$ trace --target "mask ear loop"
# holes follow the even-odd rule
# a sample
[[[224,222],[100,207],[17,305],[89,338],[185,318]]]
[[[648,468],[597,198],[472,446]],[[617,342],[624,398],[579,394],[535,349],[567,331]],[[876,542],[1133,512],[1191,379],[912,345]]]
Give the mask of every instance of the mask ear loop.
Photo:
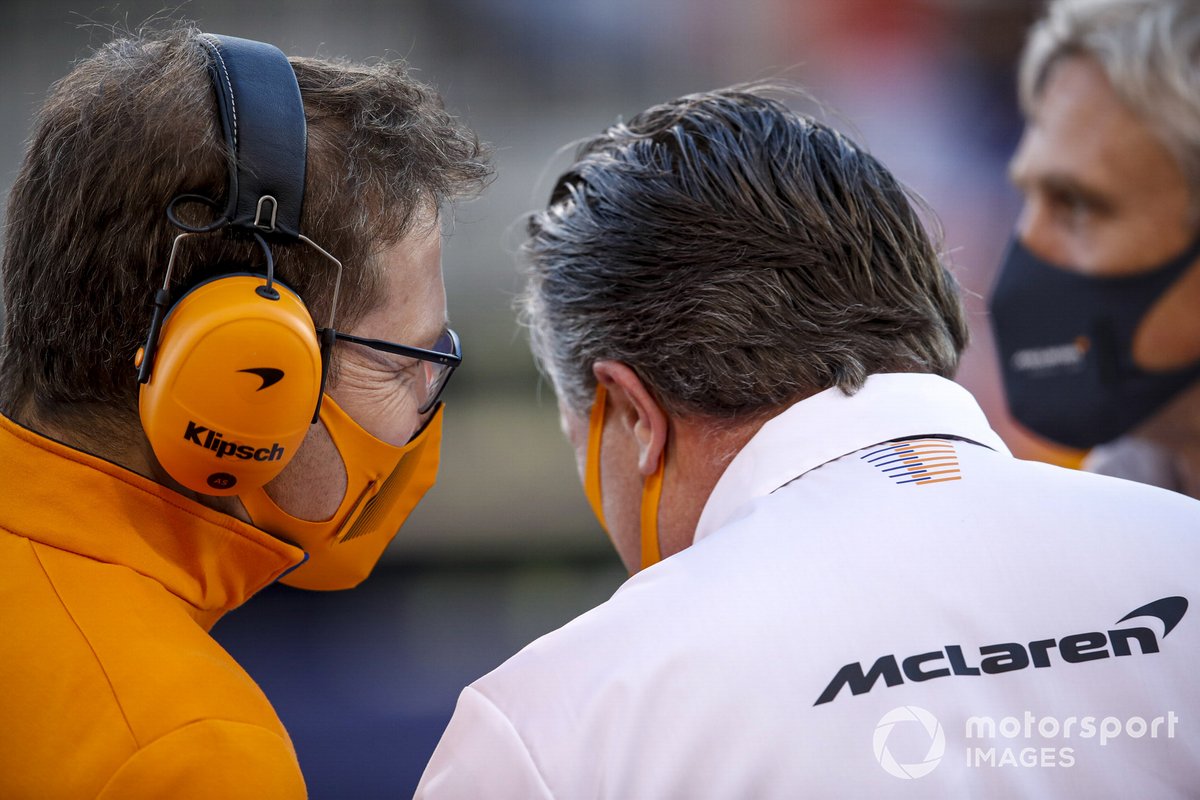
[[[607,400],[606,387],[598,382],[595,398],[589,419],[588,444],[584,483],[585,494],[594,514],[607,533],[608,531],[603,512],[601,480],[600,454]],[[662,489],[665,464],[665,450],[660,453],[656,470],[644,480],[640,511],[641,569],[645,569],[661,560],[661,552],[658,539],[658,513]]]
[[[598,381],[594,402],[589,419],[588,448],[585,469],[584,487],[586,496],[594,514],[607,533],[607,527],[603,513],[601,487],[600,460],[600,452],[606,405],[606,387]]]
[[[665,462],[665,448],[660,454],[655,472],[646,478],[643,487],[640,518],[641,532],[641,568],[644,569],[659,562],[661,558],[657,527],[659,506],[662,490]]]

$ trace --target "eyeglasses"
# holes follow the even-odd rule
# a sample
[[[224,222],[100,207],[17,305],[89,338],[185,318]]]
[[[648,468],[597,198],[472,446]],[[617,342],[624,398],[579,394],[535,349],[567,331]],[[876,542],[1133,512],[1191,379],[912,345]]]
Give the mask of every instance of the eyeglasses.
[[[416,359],[422,369],[424,381],[418,383],[423,392],[419,400],[418,413],[424,414],[434,407],[451,376],[462,360],[460,339],[454,330],[447,328],[435,343],[432,349],[423,349],[382,340],[360,337],[335,330],[321,329],[318,333],[323,336],[331,335],[334,339],[364,346],[382,352]]]

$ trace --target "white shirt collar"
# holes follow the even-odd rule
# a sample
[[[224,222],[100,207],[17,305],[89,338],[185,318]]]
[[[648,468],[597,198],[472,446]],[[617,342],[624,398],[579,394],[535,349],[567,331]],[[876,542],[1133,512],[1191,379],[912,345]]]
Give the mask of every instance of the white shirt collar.
[[[835,387],[798,402],[765,423],[729,464],[706,502],[693,537],[696,542],[722,527],[744,503],[755,498],[765,496],[818,466],[877,443],[911,436],[946,435],[967,439],[1007,455],[1009,451],[990,426],[973,396],[958,384],[933,374],[872,374],[856,395],[848,396]]]

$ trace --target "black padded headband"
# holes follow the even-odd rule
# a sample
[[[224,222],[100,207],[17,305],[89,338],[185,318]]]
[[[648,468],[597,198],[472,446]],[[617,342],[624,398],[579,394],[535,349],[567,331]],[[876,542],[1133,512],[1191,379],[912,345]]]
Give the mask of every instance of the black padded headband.
[[[228,204],[223,216],[233,228],[257,233],[273,242],[292,243],[299,237],[304,190],[307,133],[303,104],[295,74],[284,53],[270,44],[228,36],[201,33],[200,40],[213,54],[209,69],[217,99],[220,121],[226,143],[235,157],[229,173]]]
[[[165,210],[170,221],[186,233],[175,238],[162,287],[155,291],[150,329],[138,365],[138,383],[149,382],[161,328],[171,301],[171,273],[179,240],[187,235],[217,230],[227,226],[254,237],[264,252],[267,283],[255,291],[272,300],[273,260],[268,242],[287,244],[303,240],[337,263],[340,286],[341,263],[301,235],[300,226],[305,180],[307,131],[302,99],[294,71],[283,52],[270,44],[228,36],[200,33],[199,40],[212,56],[209,71],[217,100],[218,115],[225,142],[233,156],[228,179],[228,204],[220,218],[200,227],[181,222],[174,209],[181,202],[199,202],[216,208],[212,199],[196,194],[177,195]]]

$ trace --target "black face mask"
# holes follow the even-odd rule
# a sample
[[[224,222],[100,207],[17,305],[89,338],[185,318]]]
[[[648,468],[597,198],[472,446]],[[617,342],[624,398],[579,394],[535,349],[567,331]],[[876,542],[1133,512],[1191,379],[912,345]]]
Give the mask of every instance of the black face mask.
[[[1128,277],[1089,278],[1043,262],[1016,239],[1012,241],[990,300],[991,320],[998,349],[1009,408],[1014,418],[1036,433],[1067,446],[1083,449],[1117,438],[1153,414],[1200,377],[1200,363],[1172,372],[1148,372],[1135,365],[1132,351],[1135,332],[1147,313],[1200,255],[1200,237],[1187,250],[1155,270]]]

